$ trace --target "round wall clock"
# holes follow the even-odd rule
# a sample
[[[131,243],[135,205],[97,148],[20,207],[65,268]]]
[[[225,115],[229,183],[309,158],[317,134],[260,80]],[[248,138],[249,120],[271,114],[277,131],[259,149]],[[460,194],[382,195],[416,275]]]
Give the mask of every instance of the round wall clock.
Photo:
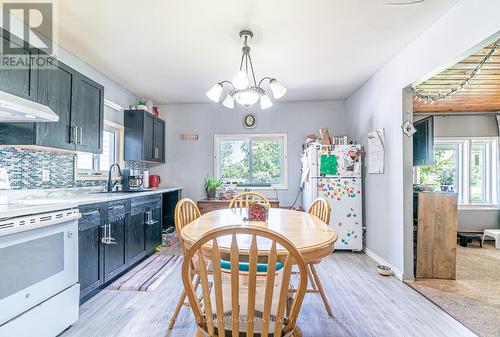
[[[245,128],[254,128],[256,125],[256,119],[254,115],[249,113],[250,114],[246,114],[243,119],[243,124]]]

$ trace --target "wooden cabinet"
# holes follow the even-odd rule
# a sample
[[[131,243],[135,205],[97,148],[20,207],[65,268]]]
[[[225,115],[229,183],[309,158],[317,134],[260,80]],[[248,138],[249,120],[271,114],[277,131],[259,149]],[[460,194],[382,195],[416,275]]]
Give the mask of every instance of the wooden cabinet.
[[[413,123],[417,132],[413,136],[413,166],[429,165],[434,163],[434,140],[433,117],[431,116]]]
[[[145,247],[146,251],[152,250],[156,247],[161,244],[162,240],[161,236],[162,224],[162,208],[161,199],[157,199],[155,200],[151,200],[151,202],[148,206],[146,212],[146,218],[144,231],[145,243]]]
[[[197,202],[197,205],[199,209],[201,214],[204,214],[211,211],[222,209],[229,208],[229,204],[231,200],[222,200],[214,199],[216,200],[206,199],[202,199]],[[268,199],[272,208],[279,208],[279,201],[280,200],[272,198]]]
[[[457,194],[440,192],[421,192],[414,194],[414,252],[415,274],[415,278],[455,279],[456,273],[457,218]]]
[[[125,160],[138,161],[165,162],[165,122],[144,110],[126,110],[124,113],[125,139]]]
[[[17,69],[0,69],[0,90],[41,103],[50,107],[59,117],[59,122],[37,123],[0,123],[0,145],[37,145],[62,149],[98,153],[102,153],[104,92],[104,87],[88,78],[58,60],[51,68],[24,67]],[[26,50],[35,62],[39,54],[33,55],[32,48]],[[6,35],[2,35],[2,39],[7,39]]]
[[[2,46],[5,44],[9,44],[19,48],[19,50],[23,52],[19,54],[21,60],[30,61],[23,67],[14,66],[10,68],[4,67],[0,68],[0,90],[7,92],[14,95],[36,101],[37,95],[37,69],[35,60],[36,60],[38,52],[24,46],[24,41],[15,36],[10,34],[5,30],[0,28],[1,42]]]
[[[75,78],[75,74],[73,70],[59,61],[54,69],[40,69],[38,73],[38,79],[39,87],[37,99],[39,103],[49,106],[52,110],[58,114],[59,118],[59,122],[41,123],[35,123],[35,143],[38,145],[66,149],[71,150],[75,150],[75,145],[72,141],[72,122],[71,120],[72,116],[73,98],[72,91]]]
[[[114,279],[122,274],[146,257],[155,251],[156,247],[161,244],[161,232],[163,215],[162,211],[163,199],[161,193],[149,196],[132,198],[116,201],[80,206],[82,217],[79,221],[79,264],[80,302],[85,301]],[[169,212],[173,212],[174,204]],[[168,193],[180,193],[177,191]]]
[[[104,279],[106,283],[126,269],[127,266],[125,236],[125,231],[128,220],[129,213],[128,211],[127,202],[120,201],[118,202],[109,203],[107,213],[108,216],[105,222],[103,229],[105,237],[109,238],[109,241],[104,240]]]
[[[95,153],[102,153],[103,128],[104,122],[104,88],[99,84],[86,77],[81,74],[77,73],[75,77],[73,101],[72,127],[75,128],[76,150]]]
[[[155,118],[153,125],[153,160],[158,161],[164,163],[165,161],[165,153],[164,149],[165,143],[165,122],[159,118]]]
[[[104,284],[103,263],[104,259],[101,231],[105,218],[105,210],[102,203],[93,205],[85,205],[80,208],[80,212],[82,216],[79,221],[79,274],[80,296],[81,302],[85,300]]]

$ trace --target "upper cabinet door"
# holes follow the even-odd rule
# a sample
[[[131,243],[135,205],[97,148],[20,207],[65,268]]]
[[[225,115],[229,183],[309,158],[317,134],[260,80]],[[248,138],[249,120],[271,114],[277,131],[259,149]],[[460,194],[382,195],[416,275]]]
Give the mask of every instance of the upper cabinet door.
[[[164,156],[165,130],[165,124],[163,120],[159,119],[155,119],[154,122],[154,129],[153,156],[153,160],[161,162],[165,162]]]
[[[81,151],[97,153],[102,153],[103,128],[104,118],[103,108],[104,106],[104,88],[99,84],[80,74],[75,77],[74,86],[73,107],[72,120],[72,125],[75,129],[76,139],[76,150]]]
[[[75,145],[72,138],[76,135],[70,133],[74,130],[71,128],[72,88],[74,81],[75,72],[70,68],[61,62],[57,62],[57,67],[54,69],[39,69],[38,76],[38,86],[37,101],[48,106],[59,115],[59,122],[43,123],[36,123],[36,144],[44,146],[75,150]]]
[[[4,68],[0,69],[0,90],[21,97],[36,101],[37,95],[37,74],[36,67],[34,60],[38,57],[38,52],[34,53],[29,49],[23,47],[24,42],[12,34],[9,41],[8,34],[6,31],[0,29],[1,38],[0,43],[9,43],[20,47],[21,54],[19,55],[21,60],[31,60],[31,64],[27,64],[26,66],[18,66],[10,68]]]
[[[151,161],[155,160],[154,153],[154,119],[152,115],[146,112],[144,114],[144,131],[143,136],[144,160]]]

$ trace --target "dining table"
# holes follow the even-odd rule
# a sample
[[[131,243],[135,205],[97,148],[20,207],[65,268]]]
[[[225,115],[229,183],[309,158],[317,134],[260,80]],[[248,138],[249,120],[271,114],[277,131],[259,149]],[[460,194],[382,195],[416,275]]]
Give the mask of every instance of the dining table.
[[[222,209],[209,212],[202,215],[182,228],[180,235],[186,247],[189,248],[198,240],[211,230],[225,226],[232,225],[243,226],[258,226],[272,230],[282,235],[292,242],[303,258],[305,263],[317,263],[322,259],[330,255],[333,251],[338,237],[336,232],[328,225],[315,216],[305,212],[287,209],[277,208],[270,208],[267,221],[248,221],[247,218],[248,213],[246,208],[234,208],[230,209]],[[238,246],[241,251],[248,251],[250,247],[251,239],[250,235],[237,235]],[[217,242],[220,250],[225,249],[229,251],[231,243],[231,237],[222,237]],[[260,250],[266,250],[266,245],[271,244],[261,237],[261,242],[257,241]],[[281,250],[278,247],[278,256]]]

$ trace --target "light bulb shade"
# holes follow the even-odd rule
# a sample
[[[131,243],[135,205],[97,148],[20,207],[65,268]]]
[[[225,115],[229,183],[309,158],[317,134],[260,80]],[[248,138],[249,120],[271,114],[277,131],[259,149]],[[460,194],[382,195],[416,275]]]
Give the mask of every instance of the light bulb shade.
[[[233,97],[229,94],[228,93],[222,104],[227,108],[232,109],[234,108],[235,101]]]
[[[218,102],[219,102],[221,94],[223,90],[223,88],[222,84],[218,83],[217,82],[206,94],[208,98],[217,103]]]
[[[263,110],[268,108],[272,106],[273,104],[268,95],[266,94],[265,94],[260,97],[260,101],[261,109]]]
[[[234,76],[232,83],[235,89],[238,90],[242,90],[247,88],[249,84],[249,80],[246,72],[245,72],[241,70]]]
[[[273,93],[273,97],[276,99],[278,99],[284,96],[287,91],[287,89],[279,82],[275,79],[272,79],[270,82],[270,87]]]
[[[262,94],[257,88],[252,87],[244,90],[236,90],[231,93],[231,94],[234,98],[240,105],[249,106],[254,104],[258,101]]]

